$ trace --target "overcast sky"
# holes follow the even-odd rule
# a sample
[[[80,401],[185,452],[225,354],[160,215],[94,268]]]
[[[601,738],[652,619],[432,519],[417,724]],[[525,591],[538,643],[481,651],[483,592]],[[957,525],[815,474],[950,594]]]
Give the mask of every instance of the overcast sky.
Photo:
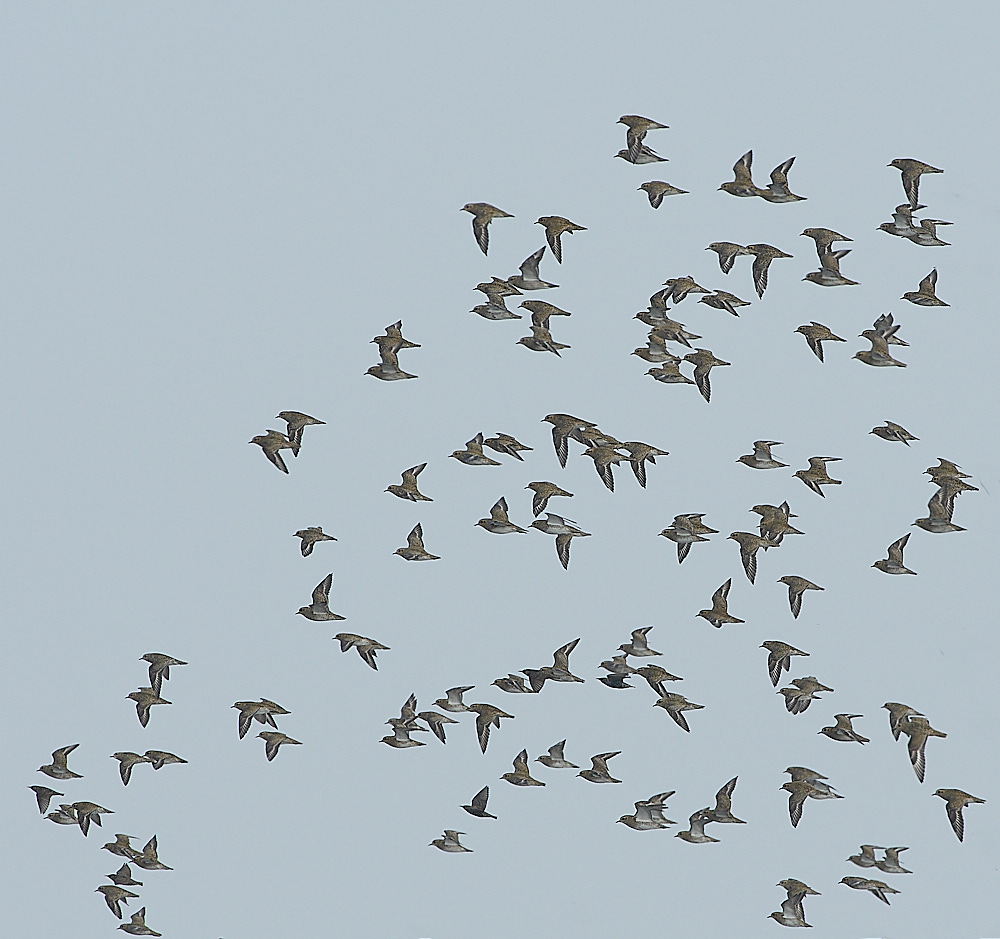
[[[779,936],[780,878],[796,877],[822,893],[804,906],[817,939],[1000,937],[994,596],[1000,455],[996,434],[996,11],[984,5],[760,4],[550,3],[241,3],[36,3],[8,6],[1,20],[4,335],[0,348],[7,429],[4,588],[3,930],[8,936],[110,937],[118,924],[94,890],[121,861],[99,848],[118,831],[157,841],[167,872],[133,870],[148,924],[166,937],[257,939],[305,934],[373,939],[499,939],[515,931],[550,937],[639,930],[698,938]],[[731,367],[715,370],[710,405],[692,387],[657,384],[631,351],[646,339],[634,315],[667,278],[686,275],[754,302],[736,319],[689,298],[670,311]],[[529,321],[490,322],[470,314],[477,282],[509,275],[544,242],[538,216],[563,215],[588,229],[563,238],[563,265],[546,253],[540,275],[561,287],[534,295],[573,313],[551,324],[562,358],[518,346]],[[471,714],[459,714],[446,743],[398,751],[378,743],[411,691],[423,709],[456,684],[513,714],[480,753]],[[561,470],[543,416],[574,413],[617,437],[665,448],[642,491],[624,464],[609,493],[575,442]],[[597,682],[599,664],[643,624],[682,694],[701,705],[683,734],[644,685],[617,692]],[[474,525],[504,495],[515,523],[528,527],[531,480],[552,480],[576,495],[550,504],[593,535],[575,542],[568,572],[540,532],[494,537]],[[919,198],[951,247],[925,248],[876,230],[904,198],[894,157],[918,158],[946,171],[923,177]],[[756,585],[749,585],[728,532],[756,528],[751,505],[787,501],[805,533],[760,556]],[[922,472],[941,456],[961,464],[979,490],[959,498],[954,520],[969,531],[936,536],[912,527],[934,490]],[[499,781],[523,746],[533,759],[564,737],[569,761],[620,749],[605,787],[531,763],[546,791]],[[769,682],[761,642],[777,638],[811,653],[791,667],[836,689],[793,718]],[[863,843],[909,846],[890,907],[837,881],[866,872],[844,862]],[[807,201],[777,205],[718,192],[739,155],[752,148],[756,181],[794,154],[790,186]],[[286,408],[319,417],[284,477],[247,443]],[[908,702],[949,736],[929,741],[923,786],[889,732],[883,702]],[[286,707],[279,729],[301,742],[268,763],[256,731],[239,741],[232,702],[264,696]],[[51,783],[69,802],[91,800],[116,812],[88,836],[41,819],[26,786]],[[553,649],[580,636],[570,664],[585,684],[547,684],[539,696],[514,696],[489,685],[497,676],[550,663]],[[822,288],[801,279],[819,265],[803,229],[820,225],[853,238],[841,270],[859,286]],[[533,449],[522,463],[470,468],[446,457],[479,431],[511,433]],[[671,836],[735,774],[734,812],[749,824],[709,827],[719,844],[689,845]],[[779,246],[763,301],[756,298],[746,257],[725,277],[706,244],[719,240]],[[845,799],[808,802],[798,829],[789,824],[783,769],[793,763],[822,771]],[[378,382],[363,373],[378,357],[369,340],[397,319],[417,348],[399,354],[416,381]],[[863,366],[859,333],[887,311],[901,324],[903,369]],[[126,694],[147,683],[144,652],[181,658],[144,730]],[[645,140],[670,162],[638,167],[613,157],[626,143],[620,114],[642,114],[668,125]],[[721,531],[678,566],[673,545],[656,534],[687,511]],[[613,823],[637,801],[667,789],[674,829],[641,833]],[[125,789],[111,752],[167,749],[190,761],[158,771],[139,764]],[[988,801],[967,809],[964,845],[953,835],[936,787],[961,788]],[[516,216],[495,221],[484,258],[461,205],[485,200]],[[346,623],[313,623],[293,614],[332,570],[331,606]],[[840,456],[824,500],[791,475],[813,455]],[[384,642],[377,673],[330,639],[341,628]],[[731,576],[730,611],[747,623],[716,630],[695,615]],[[420,487],[434,502],[409,504],[382,491],[406,468],[425,461]],[[814,319],[843,337],[820,363],[793,329]],[[905,561],[919,576],[888,577],[869,566],[909,530]],[[836,712],[856,713],[865,748],[818,735]],[[436,561],[417,565],[392,556],[418,520]],[[789,573],[820,583],[793,621],[779,577]],[[735,462],[763,437],[788,469],[755,472]],[[59,784],[34,770],[69,743],[78,779]],[[936,266],[942,308],[900,302]],[[337,537],[303,560],[292,532],[314,524]],[[652,210],[638,185],[655,178],[689,191]],[[908,449],[868,434],[888,418],[921,438]],[[445,828],[459,830],[475,858],[429,848]],[[488,783],[493,822],[459,808]]]

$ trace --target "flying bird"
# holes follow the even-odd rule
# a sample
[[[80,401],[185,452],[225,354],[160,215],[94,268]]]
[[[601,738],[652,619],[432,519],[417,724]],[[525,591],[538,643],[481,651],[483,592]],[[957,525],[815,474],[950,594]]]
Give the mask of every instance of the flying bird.
[[[731,799],[739,777],[734,777],[719,789],[716,795],[716,804],[714,808],[705,808],[699,811],[707,822],[723,823],[746,824],[746,822],[734,816],[731,811]]]
[[[355,634],[347,633],[339,633],[333,638],[340,642],[341,652],[347,652],[352,648],[356,649],[361,659],[373,670],[377,670],[376,656],[378,651],[386,651],[390,648],[375,640]]]
[[[127,697],[135,702],[137,714],[141,726],[146,727],[149,720],[151,707],[155,705],[169,705],[172,703],[162,698],[149,687],[140,687],[137,691],[131,692]]]
[[[888,166],[900,170],[902,175],[901,179],[904,191],[911,207],[915,212],[918,208],[919,186],[920,176],[929,173],[943,173],[944,170],[936,168],[921,161],[907,158],[896,158]]]
[[[301,745],[301,742],[289,737],[282,733],[274,731],[262,731],[256,736],[265,740],[265,750],[267,761],[273,761],[277,754],[279,747],[285,744]]]
[[[822,344],[825,341],[835,341],[842,342],[847,341],[836,335],[825,325],[812,321],[810,325],[802,325],[794,331],[801,334],[805,337],[810,348],[822,363],[824,360],[824,356]]]
[[[807,590],[824,590],[824,588],[811,582],[804,578],[793,575],[785,575],[776,582],[785,584],[788,588],[788,599],[793,618],[798,618],[801,608],[803,594]]]
[[[84,777],[69,770],[67,764],[68,755],[80,745],[74,744],[54,750],[51,755],[52,763],[39,767],[38,771],[56,779],[65,780]]]
[[[753,584],[755,580],[757,565],[756,555],[758,550],[762,548],[766,551],[769,547],[774,547],[773,543],[753,533],[738,531],[727,536],[727,540],[733,540],[739,545],[741,560],[748,580]]]
[[[833,689],[820,683],[813,675],[791,680],[791,686],[779,689],[778,693],[782,694],[785,698],[786,709],[792,714],[796,715],[804,712],[813,700],[819,700],[818,692],[833,692]]]
[[[558,285],[541,280],[539,276],[539,265],[545,251],[545,246],[543,246],[523,261],[520,266],[520,273],[507,278],[507,283],[521,290],[537,290],[558,287]]]
[[[472,853],[471,849],[466,848],[460,841],[460,836],[466,834],[452,830],[444,830],[443,837],[433,840],[429,845],[449,853]]]
[[[723,310],[735,317],[739,316],[736,308],[750,305],[748,301],[743,300],[730,292],[717,290],[712,294],[700,297],[698,302],[703,303],[713,308]]]
[[[626,150],[629,162],[638,163],[646,133],[650,130],[661,129],[669,129],[668,126],[647,118],[636,115],[624,115],[616,122],[627,125]]]
[[[321,526],[313,526],[295,532],[293,536],[301,539],[300,550],[303,557],[311,555],[315,544],[322,541],[333,540],[337,540],[335,537],[324,533]]]
[[[734,180],[724,183],[719,187],[719,191],[723,191],[737,197],[752,197],[760,195],[761,191],[752,181],[752,166],[753,150],[742,155],[733,166]]]
[[[891,544],[887,549],[888,557],[875,562],[872,567],[889,574],[899,575],[904,574],[915,574],[917,573],[906,568],[903,562],[903,552],[911,533],[908,533]]]
[[[521,528],[511,522],[508,517],[508,508],[505,498],[501,497],[493,506],[490,511],[490,518],[483,518],[477,521],[476,525],[493,534],[527,533],[526,529]]]
[[[842,458],[816,456],[809,458],[809,468],[796,471],[793,475],[800,479],[805,485],[820,496],[825,497],[821,487],[825,485],[839,485],[843,482],[832,478],[827,474],[826,463],[840,461]]]
[[[712,608],[700,611],[696,614],[705,619],[717,628],[721,628],[724,624],[742,623],[746,622],[728,614],[728,595],[733,579],[729,578],[726,582],[719,587],[712,596]]]
[[[756,291],[761,300],[766,289],[768,281],[768,272],[770,264],[776,258],[791,258],[792,256],[771,245],[761,243],[747,246],[747,251],[755,256],[752,272]]]
[[[123,784],[127,786],[130,780],[133,767],[136,763],[151,762],[147,757],[134,752],[124,751],[111,754],[111,758],[119,760],[119,768],[120,774]]]
[[[627,655],[637,657],[658,656],[662,654],[649,648],[647,642],[648,633],[654,627],[650,625],[632,631],[631,636],[631,641],[620,645],[619,649]]]
[[[294,446],[293,455],[297,456],[301,444],[304,428],[310,425],[324,425],[325,422],[298,411],[286,410],[276,415],[276,419],[285,421],[287,426],[286,435]],[[411,343],[406,344],[410,347],[415,345]]]
[[[523,461],[519,451],[530,451],[534,449],[521,443],[517,439],[510,435],[499,432],[495,437],[483,439],[483,445],[499,453],[510,456],[519,461]],[[551,307],[543,301],[525,301],[524,306],[530,303],[534,303]]]
[[[614,751],[591,756],[592,768],[582,770],[576,775],[592,783],[621,783],[622,781],[614,778],[611,776],[607,766],[607,761],[621,753],[621,751]]]
[[[853,876],[846,876],[839,882],[857,890],[867,890],[887,905],[891,905],[885,893],[891,893],[895,894],[901,892],[880,881]]]
[[[820,262],[821,266],[819,270],[807,273],[803,279],[821,286],[830,287],[848,285],[858,285],[858,283],[843,276],[840,271],[840,262],[852,249],[842,249],[837,251],[830,250],[820,256]]]
[[[718,256],[720,267],[724,274],[728,274],[732,268],[737,256],[749,256],[753,253],[748,251],[746,247],[730,242],[714,242],[707,246],[705,250],[713,250]]]
[[[711,398],[711,386],[709,374],[712,368],[719,366],[728,366],[732,364],[719,359],[709,350],[697,348],[694,352],[686,354],[683,358],[695,365],[694,379],[700,392],[708,403]]]
[[[449,456],[466,465],[475,466],[498,466],[502,464],[483,454],[484,437],[480,431],[474,438],[466,442],[465,449],[453,451]]]
[[[565,218],[557,216],[539,217],[535,224],[543,225],[548,245],[557,262],[562,263],[562,253],[561,236],[565,233],[571,234],[577,231],[583,231],[587,229],[572,222]]]
[[[536,518],[544,512],[550,498],[559,496],[566,497],[573,497],[573,494],[562,489],[553,483],[546,481],[536,481],[528,484],[525,488],[533,491],[532,510],[533,514]]]
[[[919,782],[923,783],[925,774],[925,749],[927,740],[931,737],[947,738],[947,734],[934,729],[926,718],[920,715],[910,714],[906,720],[900,723],[900,731],[908,737],[907,747],[910,761]]]
[[[864,716],[856,714],[834,714],[836,725],[824,727],[818,732],[836,741],[843,742],[856,742],[864,745],[871,740],[862,736],[853,729],[852,720]]]
[[[938,275],[936,267],[920,282],[916,291],[906,292],[901,298],[917,305],[926,306],[950,306],[936,296],[936,286]]]
[[[935,790],[934,795],[941,798],[945,801],[947,814],[953,829],[960,842],[964,841],[964,825],[963,808],[973,804],[985,804],[985,800],[974,796],[961,790],[946,788]]]
[[[264,434],[253,437],[249,443],[260,446],[265,456],[277,469],[286,474],[288,470],[280,454],[280,449],[291,449],[296,455],[299,447],[287,438],[284,434],[274,430],[269,430]]]
[[[487,203],[468,203],[460,209],[473,215],[472,225],[475,238],[484,255],[488,255],[489,239],[489,224],[494,218],[515,217],[502,210]]]
[[[671,692],[667,692],[656,701],[653,706],[663,708],[679,727],[686,732],[690,732],[690,728],[683,712],[688,710],[703,709],[705,706],[688,701],[685,696]]]
[[[815,244],[817,255],[820,259],[831,250],[831,246],[836,242],[841,241],[845,241],[849,242],[854,240],[829,229],[825,228],[807,228],[800,234],[812,239]]]
[[[770,182],[766,188],[758,191],[757,195],[771,203],[785,203],[799,201],[804,201],[806,197],[795,195],[790,191],[787,179],[787,174],[790,170],[795,160],[794,156],[775,167],[770,174]]]
[[[514,785],[523,787],[532,786],[546,786],[544,782],[535,779],[531,777],[527,762],[528,758],[527,750],[523,749],[513,760],[514,771],[503,774],[500,778]]]
[[[461,805],[464,810],[475,817],[496,819],[498,817],[493,815],[487,811],[487,804],[489,796],[489,787],[485,785],[476,795],[472,797],[470,805]]]
[[[909,447],[911,441],[918,441],[919,439],[910,433],[900,425],[894,422],[886,420],[883,426],[874,427],[869,433],[891,442],[900,442]]]
[[[490,736],[491,725],[499,729],[501,718],[513,719],[513,716],[492,705],[480,703],[469,705],[468,709],[477,713],[476,723],[477,735],[483,753],[486,752]]]
[[[393,553],[408,561],[420,561],[440,559],[440,557],[428,553],[424,547],[421,523],[417,523],[407,537],[407,545],[396,549]]]
[[[665,818],[663,814],[666,800],[676,793],[669,791],[652,795],[649,799],[634,803],[634,815],[622,815],[617,822],[626,824],[630,828],[641,831],[664,829],[676,823],[671,820]]]
[[[434,501],[418,491],[417,477],[426,467],[427,463],[422,463],[403,471],[401,484],[390,485],[385,491],[389,492],[399,498],[414,502],[419,501]]]
[[[310,605],[301,607],[297,611],[297,615],[302,615],[309,620],[318,622],[327,621],[342,621],[347,618],[330,611],[328,601],[334,573],[330,573],[315,587],[312,593],[312,601]]]
[[[782,671],[790,671],[791,656],[796,655],[808,656],[809,654],[781,641],[772,640],[763,642],[760,647],[769,650],[768,669],[770,678],[775,688],[779,683]]]
[[[55,796],[63,796],[65,793],[58,792],[45,786],[38,785],[28,787],[34,792],[38,808],[41,815],[45,815],[48,810],[51,800]]]
[[[547,767],[555,769],[566,768],[580,768],[575,764],[573,764],[565,759],[564,752],[566,741],[565,739],[548,748],[547,753],[536,758],[535,762],[540,762]]]
[[[160,937],[162,934],[155,931],[146,925],[144,917],[146,908],[144,907],[137,912],[132,914],[130,923],[120,925],[118,928],[131,935],[142,936]]]
[[[688,191],[682,190],[664,181],[650,181],[642,184],[637,191],[643,191],[647,194],[649,202],[653,209],[658,209],[662,203],[664,197],[680,194],[688,194]]]

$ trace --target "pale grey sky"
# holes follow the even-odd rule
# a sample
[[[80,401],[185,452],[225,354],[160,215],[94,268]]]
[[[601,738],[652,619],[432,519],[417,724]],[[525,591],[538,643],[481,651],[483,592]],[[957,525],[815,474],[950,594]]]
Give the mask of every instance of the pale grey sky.
[[[20,3],[2,13],[4,387],[10,446],[4,514],[5,682],[3,934],[110,937],[118,924],[94,890],[119,861],[99,848],[118,831],[157,840],[169,872],[136,872],[149,925],[167,937],[257,939],[304,934],[381,939],[580,935],[639,928],[696,938],[778,936],[779,879],[796,876],[822,893],[805,904],[816,939],[1000,937],[996,730],[988,699],[995,677],[996,493],[1000,488],[994,300],[996,12],[984,6],[763,3],[668,8],[661,4],[275,4]],[[671,311],[732,367],[715,371],[711,405],[690,388],[656,384],[632,352],[646,334],[633,315],[666,278],[685,275],[753,301],[738,320],[688,299]],[[588,229],[563,239],[564,264],[544,256],[541,276],[562,286],[538,295],[574,314],[551,325],[567,349],[560,360],[518,347],[525,322],[491,323],[469,314],[478,281],[509,274],[543,242],[540,215],[564,215]],[[411,690],[424,708],[455,684],[515,715],[480,754],[470,714],[426,747],[395,751],[377,742]],[[568,468],[559,469],[543,415],[575,413],[618,437],[666,448],[641,491],[625,466],[611,495],[573,444]],[[616,693],[597,682],[598,664],[645,624],[683,694],[702,705],[684,735],[642,686]],[[493,537],[474,525],[503,494],[518,525],[532,520],[526,482],[546,478],[576,494],[551,506],[594,534],[575,543],[568,573],[539,533]],[[952,248],[925,248],[875,231],[904,198],[893,157],[921,158],[947,172],[923,178],[920,197]],[[756,586],[748,584],[727,533],[755,526],[749,506],[786,499],[805,534],[760,557]],[[564,737],[571,762],[615,749],[615,787],[535,765],[546,789],[514,789],[498,779],[523,746],[533,758]],[[922,471],[942,456],[961,464],[981,491],[959,498],[954,520],[969,531],[941,537],[911,528],[933,491]],[[793,718],[769,684],[761,641],[779,638],[811,653],[792,667],[837,689]],[[837,881],[864,872],[843,861],[863,843],[910,846],[891,908]],[[792,189],[808,201],[780,206],[717,192],[738,156],[752,147],[757,181],[793,154]],[[386,643],[376,673],[329,639],[339,628],[293,615],[328,571],[343,627]],[[880,708],[887,699],[913,704],[949,737],[928,743],[926,783],[919,785]],[[261,739],[238,739],[233,701],[262,695],[290,709],[279,728],[302,743],[266,763]],[[27,785],[45,784],[115,810],[89,837],[39,818]],[[247,442],[286,408],[320,417],[282,477]],[[549,661],[553,648],[580,636],[570,663],[586,684],[547,685],[539,697],[504,695],[490,681]],[[828,226],[854,239],[842,270],[860,286],[822,289],[801,279],[818,264],[803,227]],[[904,369],[872,369],[852,360],[861,330],[890,310],[902,325]],[[795,256],[774,262],[763,301],[754,294],[747,258],[725,277],[706,244],[768,242]],[[508,432],[534,448],[523,463],[476,469],[446,458],[477,432]],[[749,824],[709,828],[720,844],[690,846],[671,836],[735,774],[734,811]],[[419,381],[379,383],[363,375],[378,353],[369,340],[398,318],[418,348],[400,356]],[[789,763],[821,770],[846,798],[809,804],[793,831],[782,786]],[[144,730],[125,695],[147,681],[141,655],[152,650],[182,658]],[[612,157],[625,143],[619,114],[644,114],[671,126],[646,138],[670,162],[636,167]],[[680,512],[703,512],[717,534],[678,567],[673,545],[656,535]],[[613,822],[638,800],[671,788],[672,831],[635,832]],[[173,750],[189,765],[137,769],[123,788],[111,752]],[[815,454],[843,457],[824,501],[790,475]],[[988,800],[967,810],[965,844],[954,837],[935,788],[961,788]],[[788,469],[756,473],[734,462],[756,438],[779,440]],[[486,200],[516,216],[495,222],[484,258],[461,205]],[[731,575],[730,610],[747,624],[714,630],[695,615]],[[434,502],[407,504],[382,491],[408,466],[427,461],[420,487]],[[845,337],[820,365],[794,328],[813,319]],[[887,577],[869,567],[906,530],[913,577]],[[838,712],[859,713],[864,749],[816,734]],[[391,554],[418,520],[437,563],[408,564]],[[823,584],[793,621],[779,577],[788,573]],[[56,747],[79,742],[65,787],[34,771]],[[945,309],[899,302],[936,265]],[[653,178],[690,190],[652,211],[638,184]],[[316,524],[339,538],[301,559],[293,531]],[[867,433],[888,418],[921,438],[908,450]],[[487,783],[497,821],[473,819],[458,807]],[[427,847],[446,827],[466,832],[469,858]]]

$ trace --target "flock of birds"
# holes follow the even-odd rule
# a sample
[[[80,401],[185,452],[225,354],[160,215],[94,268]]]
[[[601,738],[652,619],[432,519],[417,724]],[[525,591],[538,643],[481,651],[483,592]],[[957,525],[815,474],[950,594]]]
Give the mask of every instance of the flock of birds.
[[[142,882],[133,879],[131,864],[147,871],[173,870],[158,859],[158,845],[156,833],[149,839],[141,850],[131,847],[132,834],[115,834],[115,841],[104,844],[101,848],[124,860],[118,871],[105,875],[112,883],[99,885],[95,891],[102,894],[108,908],[119,920],[123,919],[121,905],[140,896],[126,888],[142,886]],[[86,800],[59,804],[57,810],[48,812],[52,799],[66,795],[45,785],[34,785],[29,788],[34,792],[39,813],[58,825],[78,826],[84,836],[88,836],[91,824],[102,827],[101,815],[114,814],[112,810]],[[141,657],[148,665],[149,684],[126,696],[135,703],[139,723],[144,728],[148,727],[152,705],[169,705],[173,703],[161,697],[162,683],[170,678],[170,668],[188,664],[169,655],[152,652]],[[123,750],[110,755],[118,761],[122,784],[128,786],[136,764],[149,763],[155,771],[167,765],[188,763],[185,759],[167,751],[147,750],[142,754]],[[63,783],[84,777],[68,768],[68,757],[80,744],[72,744],[52,751],[52,763],[40,766],[38,771]],[[118,928],[132,936],[161,936],[145,923],[146,908],[142,908],[131,914],[130,922],[121,924]]]
[[[728,291],[703,288],[690,276],[669,278],[635,317],[649,328],[646,344],[632,353],[653,366],[645,373],[663,384],[694,384],[707,403],[711,400],[710,371],[730,364],[691,342],[702,339],[667,314],[690,295],[700,294],[699,302],[737,317],[749,302]],[[592,422],[566,413],[545,414],[559,465],[566,468],[573,440],[608,490],[615,491],[614,469],[627,462],[640,488],[647,487],[647,468],[669,452],[641,441],[621,441]],[[515,716],[493,703],[463,701],[474,685],[449,688],[429,709],[419,711],[415,693],[408,696],[381,742],[397,750],[426,745],[415,736],[430,731],[443,745],[462,714],[473,714],[480,749],[485,754],[492,732]],[[650,625],[634,631],[601,666],[600,683],[613,690],[631,689],[639,679],[656,695],[651,706],[661,708],[684,733],[692,731],[686,713],[705,708],[666,686],[683,679],[648,660],[662,654],[649,647]],[[539,266],[547,249],[562,264],[562,236],[588,230],[561,216],[538,218],[547,242],[526,258],[517,274],[476,285],[487,300],[471,310],[490,322],[523,318],[506,305],[507,298],[558,286],[540,278]],[[491,535],[527,534],[530,528],[554,537],[558,562],[568,570],[572,540],[591,536],[575,522],[546,510],[552,498],[572,498],[574,494],[547,479],[530,482],[532,521],[523,527],[512,521],[503,495],[476,524]],[[923,247],[943,246],[936,229],[951,222],[916,218],[920,177],[943,171],[917,160],[897,159],[889,165],[901,171],[906,200],[879,229]],[[759,516],[758,532],[732,531],[748,582],[756,583],[758,553],[780,549],[785,536],[802,536],[788,502],[756,505],[749,510]],[[125,861],[98,890],[117,919],[137,886],[130,864],[146,870],[171,870],[158,859],[155,834],[140,851],[130,845],[132,836],[119,834],[103,848]],[[912,524],[931,534],[964,531],[952,521],[957,495],[976,490],[957,464],[941,458],[924,472],[935,486],[926,515]],[[770,681],[791,715],[802,715],[819,696],[834,690],[810,674],[778,688],[794,657],[810,654],[778,639],[763,642]],[[788,187],[794,156],[775,167],[765,188],[752,181],[752,150],[739,158],[720,190],[737,198],[761,198],[776,205],[804,200]],[[505,694],[540,694],[547,683],[582,683],[569,664],[580,638],[555,649],[552,663],[510,671],[491,684]],[[931,737],[945,737],[920,710],[898,702],[885,703],[894,740],[906,737],[909,760],[920,783],[925,779],[925,746]],[[274,760],[282,746],[302,743],[278,731],[276,718],[291,713],[271,700],[236,701],[241,740],[257,721],[268,761]],[[299,456],[305,427],[326,423],[300,411],[281,411],[285,431],[270,429],[250,440],[281,473],[289,472],[281,450]],[[818,226],[801,232],[814,242],[819,266],[803,278],[822,287],[857,285],[840,272],[850,249],[833,247],[852,238]],[[706,247],[717,254],[722,273],[728,276],[741,256],[751,256],[753,289],[763,300],[771,262],[792,256],[775,246],[718,241]],[[470,467],[501,466],[500,457],[521,461],[533,449],[505,432],[489,438],[480,432],[448,457]],[[693,845],[719,842],[705,831],[709,825],[747,824],[732,813],[736,776],[716,791],[715,804],[696,809],[676,837]],[[807,801],[844,799],[823,774],[803,766],[789,766],[785,784],[791,826],[798,827]],[[884,314],[859,335],[872,345],[853,357],[872,367],[905,367],[889,350],[906,345],[891,314]],[[385,382],[418,377],[400,367],[399,353],[421,346],[404,338],[399,320],[373,339],[381,359],[365,373]],[[56,824],[78,826],[84,835],[110,810],[88,801],[66,803],[49,813],[50,801],[64,793],[33,785],[39,811]],[[516,341],[526,349],[558,355],[571,347],[552,338],[550,320],[570,313],[544,301],[527,299],[519,305],[531,315],[530,335]],[[149,684],[129,694],[144,729],[154,705],[170,705],[160,694],[170,669],[187,663],[162,653],[148,653]],[[625,115],[626,147],[615,156],[634,166],[664,162],[645,142],[647,132],[667,127],[644,117]],[[658,534],[675,543],[678,563],[683,563],[693,545],[719,532],[705,524],[706,513],[684,513]],[[677,824],[663,815],[672,790],[639,801],[616,821],[635,831],[664,830]],[[803,901],[818,891],[790,877],[778,883],[788,895],[770,918],[785,927],[807,927]],[[893,875],[909,874],[898,859],[905,846],[862,845],[849,863]],[[328,606],[334,577],[330,572],[296,613],[316,623],[345,620]],[[474,237],[484,256],[488,254],[491,222],[513,216],[488,203],[469,203],[461,210],[471,214]],[[837,457],[811,456],[807,466],[790,474],[824,499],[824,487],[841,485],[827,470]],[[745,622],[729,612],[730,576],[696,615],[717,628]],[[150,763],[154,769],[186,761],[166,751],[115,752],[124,786],[137,764]],[[958,840],[964,839],[964,808],[984,800],[958,789],[937,789]],[[783,443],[759,439],[736,461],[758,472],[788,468],[771,452]],[[366,665],[377,671],[377,654],[389,648],[374,638],[342,631],[335,636],[343,653],[354,649]],[[403,470],[400,483],[387,485],[386,493],[410,502],[434,501],[419,490],[423,463]],[[863,715],[844,712],[817,732],[836,742],[868,744],[852,723]],[[544,787],[523,748],[500,779],[517,787]],[[417,522],[394,554],[407,561],[440,560],[425,547],[423,527]],[[592,754],[590,767],[575,774],[591,784],[621,784],[607,765],[620,751]],[[787,588],[790,612],[797,619],[806,592],[825,589],[802,576],[787,573],[776,581]],[[812,322],[797,329],[821,363],[826,342],[846,342],[824,324]],[[905,533],[871,567],[890,575],[915,574],[904,565]],[[76,744],[58,749],[39,771],[63,783],[80,778],[66,763]],[[923,306],[947,306],[936,296],[937,268],[901,299]],[[839,883],[872,894],[886,904],[899,891],[880,880],[846,875]],[[565,758],[565,738],[533,760],[547,770],[580,769]],[[664,199],[686,191],[655,179],[639,186],[655,210]],[[315,525],[295,532],[304,558],[319,544],[336,539]],[[897,423],[887,421],[869,433],[908,446],[919,439]],[[461,809],[476,819],[497,819],[488,810],[490,787],[485,785]],[[446,853],[470,853],[457,829],[447,829],[429,844]],[[132,935],[160,936],[146,925],[144,907],[118,928]],[[684,362],[694,366],[690,377],[679,370]]]

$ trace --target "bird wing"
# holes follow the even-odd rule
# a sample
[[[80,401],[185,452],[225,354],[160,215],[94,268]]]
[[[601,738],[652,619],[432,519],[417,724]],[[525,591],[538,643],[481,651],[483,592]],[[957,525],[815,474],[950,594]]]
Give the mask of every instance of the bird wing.
[[[509,523],[508,512],[508,507],[504,497],[501,497],[490,510],[491,517],[496,521],[504,523]]]
[[[561,534],[556,536],[555,543],[558,558],[563,567],[568,570],[570,555],[570,547],[573,535],[569,534]]]
[[[792,157],[775,167],[770,174],[771,183],[773,188],[788,193],[787,175],[796,157]]]
[[[554,667],[568,669],[569,667],[569,656],[579,643],[580,638],[576,639],[562,646],[553,653],[554,663]]]
[[[755,287],[759,297],[762,298],[767,286],[769,265],[772,258],[760,254],[755,256],[752,269],[752,273]]]
[[[329,591],[332,585],[333,573],[329,573],[316,587],[312,593],[312,600],[314,605],[322,606],[328,604]]]
[[[753,187],[752,174],[752,163],[753,151],[750,150],[738,159],[734,165],[733,170],[736,182],[743,183]]]
[[[522,277],[529,280],[535,280],[539,279],[539,264],[545,250],[545,246],[543,246],[523,261],[519,267]]]
[[[790,585],[788,589],[789,603],[793,618],[798,618],[801,609],[802,601],[802,591],[797,591]]]
[[[422,528],[420,523],[417,523],[407,537],[407,541],[408,547],[424,550],[424,546],[422,538]]]
[[[723,813],[729,813],[731,806],[731,798],[739,777],[734,777],[723,786],[716,794],[716,812]]]
[[[473,797],[471,801],[471,807],[480,811],[485,812],[489,795],[489,788],[487,785]]]
[[[963,807],[960,803],[956,803],[948,800],[946,804],[946,809],[949,820],[960,842],[964,840],[964,820],[962,811]]]
[[[911,533],[907,534],[890,545],[888,549],[888,559],[900,565],[903,565],[903,552]]]
[[[472,222],[474,234],[479,245],[484,255],[488,254],[489,238],[488,219],[480,215],[474,215]]]

